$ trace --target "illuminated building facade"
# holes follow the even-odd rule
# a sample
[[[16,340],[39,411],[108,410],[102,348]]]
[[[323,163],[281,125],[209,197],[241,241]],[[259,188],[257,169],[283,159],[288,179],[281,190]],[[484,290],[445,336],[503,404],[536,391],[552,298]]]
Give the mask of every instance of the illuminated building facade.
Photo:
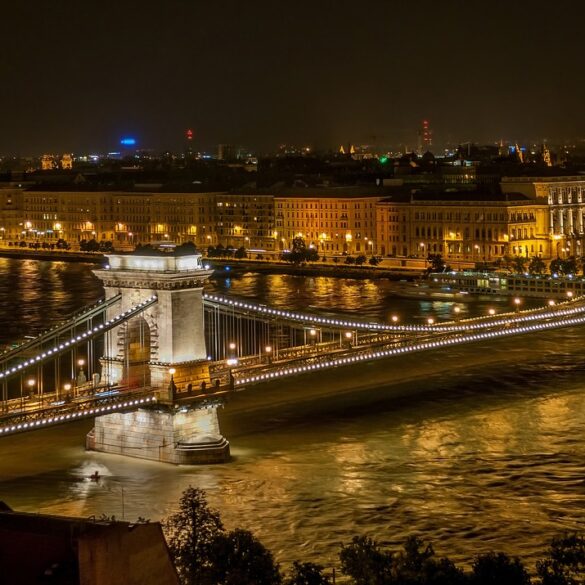
[[[568,177],[541,177],[504,178],[502,182],[502,188],[504,192],[512,191],[525,193],[548,206],[548,232],[551,243],[551,255],[556,257],[581,256],[585,253],[585,178],[577,176]]]
[[[380,202],[377,208],[378,242],[378,252],[382,255],[425,258],[430,254],[440,254],[447,260],[484,261],[493,261],[505,256],[550,257],[550,240],[548,235],[547,206],[519,194],[498,197],[490,196],[489,200],[476,194],[442,193],[434,196],[427,194],[413,194],[409,200],[388,200]]]
[[[585,180],[571,177],[543,179],[527,178],[504,180],[501,194],[482,195],[475,192],[450,191],[405,193],[403,187],[303,187],[251,192],[174,193],[154,192],[29,189],[8,185],[0,190],[0,239],[6,241],[37,241],[53,243],[62,238],[75,247],[82,240],[111,241],[117,250],[132,249],[136,244],[162,241],[193,242],[201,249],[219,244],[251,250],[274,252],[291,248],[294,237],[301,237],[324,257],[345,254],[423,258],[433,252],[450,259],[491,261],[506,255],[529,257],[580,256],[584,246]]]
[[[376,203],[384,197],[375,194],[376,188],[368,190],[348,188],[330,189],[314,189],[306,188],[307,194],[294,193],[275,195],[274,200],[276,219],[275,235],[280,249],[290,249],[294,237],[302,237],[308,246],[312,246],[325,255],[350,254],[371,255],[376,249],[375,237],[376,231]]]

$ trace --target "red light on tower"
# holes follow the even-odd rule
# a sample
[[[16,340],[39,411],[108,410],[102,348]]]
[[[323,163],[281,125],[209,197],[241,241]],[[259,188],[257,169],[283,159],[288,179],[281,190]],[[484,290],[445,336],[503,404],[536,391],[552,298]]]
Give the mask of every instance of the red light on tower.
[[[193,138],[193,131],[190,129],[189,128],[186,132],[186,136],[187,140],[192,140]]]
[[[423,120],[423,129],[422,127],[423,133],[422,132],[423,144],[426,149],[428,149],[432,144],[432,133],[430,127],[429,121],[427,120]]]

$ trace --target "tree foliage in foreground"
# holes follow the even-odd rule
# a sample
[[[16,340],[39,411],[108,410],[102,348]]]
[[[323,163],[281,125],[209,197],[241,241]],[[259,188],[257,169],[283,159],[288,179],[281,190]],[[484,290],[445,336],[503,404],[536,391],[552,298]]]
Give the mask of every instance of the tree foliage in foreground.
[[[530,585],[535,582],[544,585],[585,585],[585,537],[575,534],[570,534],[553,540],[545,558],[536,563],[537,582],[532,580],[527,570],[519,559],[500,552],[491,552],[474,557],[471,571],[465,572],[449,559],[436,556],[432,545],[414,536],[408,538],[399,551],[386,550],[374,540],[366,536],[357,536],[348,544],[342,546],[339,555],[342,573],[349,578],[352,585]],[[295,561],[288,575],[283,577],[269,550],[248,530],[238,529],[228,532],[224,529],[218,512],[209,508],[203,491],[190,486],[182,495],[178,511],[162,523],[170,551],[182,583],[188,585],[331,585],[330,572],[315,563]]]

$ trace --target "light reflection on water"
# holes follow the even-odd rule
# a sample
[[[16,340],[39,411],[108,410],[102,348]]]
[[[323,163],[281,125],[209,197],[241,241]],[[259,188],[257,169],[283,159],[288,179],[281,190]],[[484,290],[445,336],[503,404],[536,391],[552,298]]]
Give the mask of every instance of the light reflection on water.
[[[173,510],[182,490],[190,484],[207,489],[211,503],[221,510],[226,525],[252,528],[284,563],[296,558],[334,564],[340,544],[359,532],[393,545],[414,532],[432,539],[438,552],[466,562],[474,554],[496,548],[531,559],[539,554],[548,538],[566,529],[582,529],[585,500],[585,357],[582,353],[585,332],[567,329],[538,338],[518,338],[478,346],[476,351],[453,348],[445,355],[449,370],[430,375],[438,360],[422,355],[401,365],[416,370],[417,380],[400,384],[401,395],[387,385],[358,396],[342,395],[332,400],[296,405],[260,414],[230,415],[229,404],[222,416],[222,425],[232,444],[233,462],[227,465],[178,468],[155,463],[83,452],[83,438],[91,423],[80,423],[0,441],[0,498],[19,509],[84,516],[107,514],[134,520],[139,516],[157,519]],[[391,298],[393,283],[279,276],[244,275],[232,276],[228,292],[283,308],[359,313],[364,318],[388,320],[393,312],[421,318],[429,314],[448,319],[452,303],[425,303]],[[100,291],[87,266],[28,262],[0,261],[1,327],[3,338],[36,327],[99,297]],[[485,314],[490,305],[504,311],[507,303],[474,303],[460,306],[472,314]],[[320,384],[333,384],[342,369],[318,379]],[[216,281],[209,289],[226,293],[226,282]],[[98,483],[88,478],[96,469],[101,475]],[[17,304],[8,293],[14,289],[21,296]],[[383,362],[376,368],[392,368],[395,362]]]

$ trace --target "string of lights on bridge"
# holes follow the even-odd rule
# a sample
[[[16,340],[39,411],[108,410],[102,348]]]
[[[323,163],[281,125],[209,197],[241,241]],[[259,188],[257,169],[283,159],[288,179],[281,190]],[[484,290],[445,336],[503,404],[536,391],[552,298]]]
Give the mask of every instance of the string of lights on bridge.
[[[134,313],[139,312],[157,300],[157,296],[154,295],[131,307],[129,309],[115,316],[111,319],[67,340],[59,344],[52,348],[46,350],[27,360],[0,373],[0,380],[25,369],[30,366],[39,364],[41,361],[58,355],[62,352],[78,344],[88,340],[94,335],[103,331],[106,331],[134,314]]]
[[[323,317],[305,313],[276,309],[263,305],[231,299],[217,295],[203,294],[204,298],[207,302],[220,304],[244,311],[252,311],[268,316],[274,316],[290,320],[298,321],[313,325],[321,325],[358,330],[374,331],[435,333],[439,330],[457,332],[490,328],[509,324],[511,320],[517,322],[531,321],[554,317],[571,315],[585,312],[585,305],[574,305],[577,300],[571,299],[557,306],[553,301],[549,301],[548,307],[525,310],[514,313],[504,313],[495,318],[495,314],[461,322],[434,323],[433,318],[425,325],[411,324],[403,325],[379,323],[368,323]],[[516,297],[515,301],[516,307],[522,301]],[[397,322],[397,317],[393,316],[392,320]]]
[[[75,412],[38,419],[34,421],[15,424],[10,426],[0,427],[0,435],[39,428],[46,426],[75,420],[91,416],[98,416],[101,414],[128,408],[134,408],[137,406],[151,404],[157,401],[156,396],[152,396],[133,400],[129,400],[122,403],[80,410]]]
[[[456,345],[468,342],[472,342],[513,335],[577,325],[585,323],[585,315],[557,321],[526,325],[521,327],[507,328],[495,331],[491,331],[452,338],[416,343],[408,347],[400,347],[330,360],[322,363],[293,367],[284,367],[270,372],[235,380],[235,385],[239,386],[266,381],[275,378],[279,378],[359,362],[371,361],[403,354]]]

